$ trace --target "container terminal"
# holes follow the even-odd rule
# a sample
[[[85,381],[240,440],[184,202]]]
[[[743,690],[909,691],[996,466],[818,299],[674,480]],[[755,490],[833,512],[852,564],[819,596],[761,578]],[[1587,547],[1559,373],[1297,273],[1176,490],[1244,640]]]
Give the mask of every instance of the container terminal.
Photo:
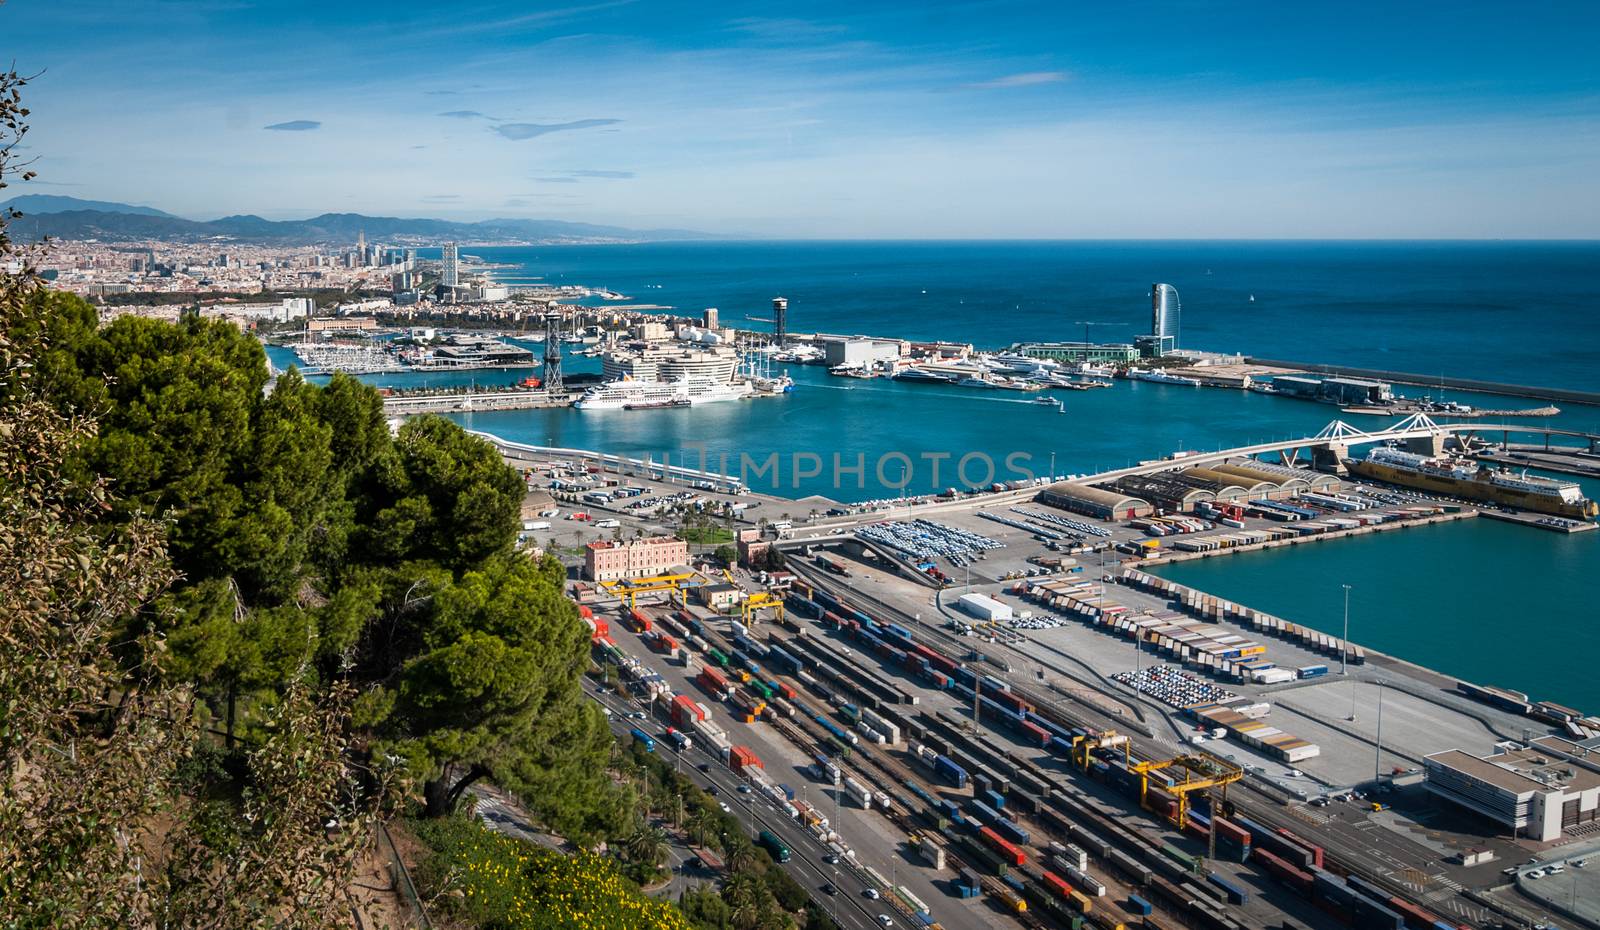
[[[595,698],[646,717],[627,721],[739,804],[736,812],[795,851],[790,867],[838,893],[825,896],[842,926],[875,926],[881,913],[908,925],[1304,927],[1595,925],[1600,838],[1600,718],[1487,682],[1467,682],[1161,578],[1162,563],[1478,517],[1504,506],[1371,478],[1346,467],[1366,447],[1440,451],[1474,428],[1413,418],[1374,434],[1331,427],[1297,442],[1161,460],[1101,475],[868,507],[767,497],[712,473],[636,471],[619,459],[502,443],[502,451],[525,472],[540,516],[525,523],[525,545],[559,548],[609,526],[613,538],[584,545],[571,590],[594,624],[596,669],[615,665],[626,687]],[[693,555],[663,514],[679,504],[699,509],[732,532],[738,565]],[[1590,521],[1527,512],[1523,517],[1592,526]]]

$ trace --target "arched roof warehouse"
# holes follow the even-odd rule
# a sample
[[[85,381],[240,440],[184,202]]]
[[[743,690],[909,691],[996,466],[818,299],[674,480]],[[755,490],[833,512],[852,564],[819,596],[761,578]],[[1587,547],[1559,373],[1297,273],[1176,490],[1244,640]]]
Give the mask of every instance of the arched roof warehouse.
[[[1124,519],[1152,514],[1154,508],[1148,501],[1113,491],[1073,482],[1058,482],[1040,491],[1036,498],[1038,502],[1061,509],[1102,519]]]

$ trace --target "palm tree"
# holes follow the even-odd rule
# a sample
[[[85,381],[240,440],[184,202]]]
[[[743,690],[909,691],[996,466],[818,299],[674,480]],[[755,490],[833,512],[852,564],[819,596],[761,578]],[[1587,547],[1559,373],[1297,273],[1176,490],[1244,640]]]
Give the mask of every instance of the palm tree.
[[[752,873],[746,872],[737,872],[726,881],[723,890],[723,897],[729,904],[732,910],[731,916],[736,927],[745,928],[752,928],[760,918],[763,888],[759,878]]]
[[[657,828],[641,826],[630,835],[626,843],[626,852],[630,861],[652,867],[659,866],[666,858],[668,851],[668,839],[663,831]]]
[[[759,861],[759,854],[757,848],[744,833],[740,832],[724,837],[724,851],[728,860],[729,866],[734,872],[749,872]]]
[[[689,818],[687,824],[687,832],[691,842],[699,846],[707,846],[718,847],[722,845],[719,840],[719,819],[707,810],[701,809],[694,812]]]

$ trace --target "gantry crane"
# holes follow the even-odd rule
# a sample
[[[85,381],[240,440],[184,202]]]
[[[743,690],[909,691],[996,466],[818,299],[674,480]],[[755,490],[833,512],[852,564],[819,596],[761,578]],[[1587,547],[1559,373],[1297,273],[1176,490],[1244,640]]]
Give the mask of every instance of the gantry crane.
[[[1186,755],[1164,760],[1140,762],[1131,766],[1131,770],[1140,776],[1140,804],[1149,810],[1147,799],[1152,772],[1174,769],[1182,772],[1184,780],[1160,787],[1172,794],[1178,801],[1173,822],[1181,830],[1186,827],[1189,806],[1188,795],[1194,792],[1208,792],[1214,788],[1221,788],[1223,802],[1226,802],[1226,786],[1243,778],[1243,769],[1208,756]]]
[[[669,592],[669,599],[674,603],[682,603],[684,589],[696,587],[704,583],[696,573],[678,573],[652,576],[635,579],[624,579],[600,582],[601,586],[611,593],[626,600],[627,605],[630,610],[635,608],[637,595],[664,591]]]
[[[767,592],[758,592],[747,597],[741,601],[739,607],[742,621],[748,625],[756,613],[763,608],[774,608],[778,621],[782,621],[785,614],[785,607],[783,598]]]
[[[1079,765],[1080,769],[1087,771],[1093,750],[1121,746],[1124,750],[1124,762],[1131,764],[1130,750],[1131,742],[1127,736],[1121,735],[1113,730],[1107,730],[1100,733],[1073,737],[1071,747],[1071,758]]]

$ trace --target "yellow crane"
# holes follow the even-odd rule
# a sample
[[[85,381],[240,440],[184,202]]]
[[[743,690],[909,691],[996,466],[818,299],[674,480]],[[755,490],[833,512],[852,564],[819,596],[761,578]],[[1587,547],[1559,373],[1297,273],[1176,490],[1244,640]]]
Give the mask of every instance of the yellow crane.
[[[1164,760],[1140,762],[1130,768],[1140,776],[1140,804],[1149,810],[1147,799],[1152,771],[1176,770],[1182,773],[1182,780],[1169,785],[1161,785],[1162,789],[1173,794],[1177,802],[1174,823],[1180,830],[1186,828],[1189,805],[1188,795],[1194,792],[1207,792],[1214,788],[1220,788],[1225,803],[1227,786],[1243,777],[1243,769],[1208,756],[1186,755]]]
[[[785,613],[784,598],[765,592],[759,592],[749,596],[741,601],[739,607],[742,620],[748,625],[758,611],[765,608],[774,608],[778,620],[782,621]]]
[[[1119,734],[1113,730],[1107,730],[1100,733],[1073,737],[1071,748],[1071,758],[1079,765],[1080,769],[1087,770],[1093,749],[1104,748],[1114,748],[1119,745],[1124,749],[1125,763],[1130,763],[1130,741],[1128,737]]]
[[[652,576],[635,579],[623,579],[611,581],[603,581],[599,584],[610,593],[626,600],[627,605],[630,610],[635,608],[637,595],[667,591],[670,599],[673,603],[682,603],[684,589],[696,587],[703,583],[695,573],[677,573]]]

